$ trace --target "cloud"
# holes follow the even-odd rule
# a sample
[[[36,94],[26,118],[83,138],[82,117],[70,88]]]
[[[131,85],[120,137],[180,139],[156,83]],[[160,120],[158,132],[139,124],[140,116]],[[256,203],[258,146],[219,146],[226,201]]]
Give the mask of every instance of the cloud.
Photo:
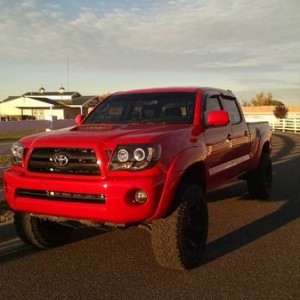
[[[223,74],[224,77],[228,71],[238,74],[256,74],[260,72],[272,74],[271,78],[283,72],[289,72],[295,83],[299,69],[300,31],[299,21],[300,7],[297,0],[264,0],[225,1],[213,0],[186,0],[152,1],[135,4],[128,2],[128,9],[124,8],[127,2],[114,7],[106,7],[106,2],[95,2],[90,6],[86,3],[80,8],[67,1],[69,8],[63,7],[60,1],[46,4],[42,1],[23,0],[20,5],[14,2],[7,4],[0,3],[0,44],[0,60],[14,64],[55,64],[67,59],[77,66],[86,69],[116,70],[121,69],[130,72],[142,70],[204,73]]]
[[[21,2],[21,6],[24,8],[31,8],[35,6],[36,0],[22,0]]]
[[[1,35],[1,44],[5,45],[0,51],[8,58],[20,57],[20,52],[17,48],[22,47],[25,55],[27,50],[29,58],[33,60],[37,58],[46,59],[51,51],[53,56],[70,53],[75,57],[82,58],[88,54],[93,54],[95,60],[99,54],[108,57],[111,52],[128,59],[126,52],[131,51],[135,55],[137,51],[147,57],[155,59],[169,55],[187,56],[200,59],[199,65],[204,65],[200,57],[205,57],[205,63],[215,68],[220,62],[209,61],[210,55],[214,60],[217,53],[226,52],[226,58],[234,60],[237,52],[244,53],[248,56],[255,52],[255,56],[267,57],[271,49],[276,57],[281,51],[280,46],[275,49],[274,45],[280,45],[283,49],[292,44],[299,48],[298,37],[300,33],[299,26],[295,26],[297,21],[294,9],[298,8],[295,1],[287,1],[283,4],[274,5],[274,1],[234,1],[197,1],[171,1],[172,5],[156,5],[149,15],[139,15],[140,8],[134,7],[127,11],[116,9],[103,15],[98,15],[92,11],[86,11],[86,7],[73,20],[68,20],[68,16],[64,14],[58,4],[48,6],[48,9],[38,10],[33,1],[26,0],[21,3],[26,9],[16,7],[12,10],[3,11],[1,18],[5,22],[0,25]],[[253,64],[253,60],[247,58],[243,61],[234,64],[244,66]],[[282,10],[289,12],[289,16],[282,14]]]

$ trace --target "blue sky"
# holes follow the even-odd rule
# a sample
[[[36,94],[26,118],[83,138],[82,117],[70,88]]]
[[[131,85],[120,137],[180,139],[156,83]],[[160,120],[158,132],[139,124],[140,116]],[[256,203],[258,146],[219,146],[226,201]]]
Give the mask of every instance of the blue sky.
[[[67,89],[79,92],[84,95],[94,95],[121,90],[140,88],[166,86],[212,86],[231,89],[242,100],[249,100],[260,92],[272,92],[274,98],[290,105],[300,105],[300,4],[298,0],[181,0],[151,1],[109,0],[105,1],[85,0],[44,1],[40,0],[0,0],[0,100],[30,91],[36,91],[42,86],[48,91],[57,90],[62,85]]]

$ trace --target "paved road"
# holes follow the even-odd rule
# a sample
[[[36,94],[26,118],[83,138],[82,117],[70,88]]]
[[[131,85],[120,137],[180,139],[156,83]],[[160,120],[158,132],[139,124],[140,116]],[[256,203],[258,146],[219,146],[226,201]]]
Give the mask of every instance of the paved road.
[[[300,299],[300,136],[289,134],[274,134],[274,147],[273,155],[274,169],[274,189],[270,200],[266,202],[249,199],[245,193],[246,188],[245,183],[239,183],[209,195],[209,210],[210,222],[209,239],[205,258],[202,266],[191,271],[181,272],[167,270],[159,267],[154,260],[151,249],[150,235],[145,231],[135,228],[99,234],[83,231],[77,232],[72,243],[55,249],[44,251],[36,251],[29,247],[19,247],[14,251],[0,257],[0,296],[4,299],[177,299]]]

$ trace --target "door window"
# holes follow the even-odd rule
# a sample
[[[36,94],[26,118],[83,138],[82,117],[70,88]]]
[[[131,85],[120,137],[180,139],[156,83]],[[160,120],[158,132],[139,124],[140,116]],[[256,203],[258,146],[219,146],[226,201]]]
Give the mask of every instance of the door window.
[[[233,99],[222,99],[222,103],[224,107],[224,111],[225,110],[229,113],[230,121],[231,124],[237,124],[241,122],[242,120],[242,118],[239,109],[235,100]]]
[[[210,112],[214,111],[221,110],[221,107],[219,101],[219,97],[218,95],[214,95],[214,96],[207,97],[204,106],[204,116],[205,124],[207,124],[207,117]]]

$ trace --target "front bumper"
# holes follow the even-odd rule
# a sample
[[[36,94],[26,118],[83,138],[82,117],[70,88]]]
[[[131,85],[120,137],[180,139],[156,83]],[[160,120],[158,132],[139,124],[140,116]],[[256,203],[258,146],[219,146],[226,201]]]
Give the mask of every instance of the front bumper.
[[[128,173],[116,176],[110,176],[106,178],[92,178],[71,176],[69,177],[54,177],[32,176],[17,170],[9,169],[4,172],[4,193],[6,200],[11,208],[16,211],[26,212],[41,215],[45,215],[61,217],[79,220],[90,220],[96,222],[105,222],[117,224],[126,224],[150,220],[155,213],[162,194],[165,181],[165,176],[154,174]],[[148,195],[147,201],[143,204],[138,204],[133,201],[136,190],[144,190]]]

